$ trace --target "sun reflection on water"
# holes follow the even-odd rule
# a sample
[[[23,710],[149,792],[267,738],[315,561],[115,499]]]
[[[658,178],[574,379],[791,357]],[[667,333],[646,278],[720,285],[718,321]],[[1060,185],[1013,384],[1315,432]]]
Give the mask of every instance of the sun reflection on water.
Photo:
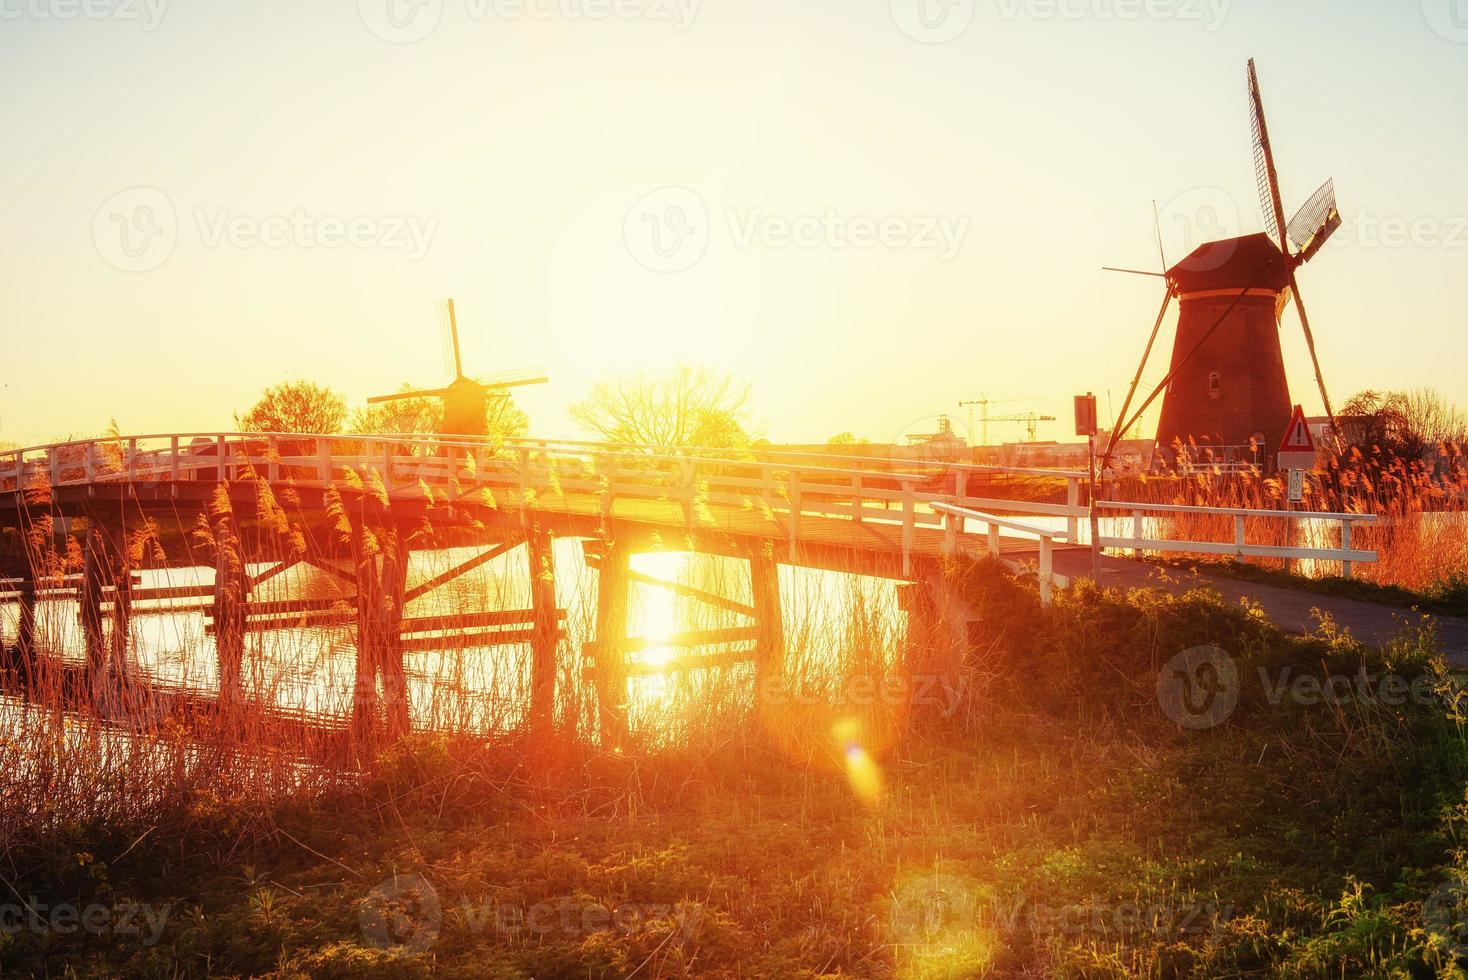
[[[667,642],[678,632],[678,614],[677,595],[670,589],[643,586],[632,590],[635,601],[628,621],[632,635],[646,637],[653,645],[632,655],[634,662],[663,669],[677,657],[677,648]],[[688,567],[689,554],[670,552],[647,552],[634,555],[631,563],[634,571],[668,582],[680,583]],[[638,694],[642,699],[666,703],[672,696],[673,692],[668,673],[660,671],[640,679]]]

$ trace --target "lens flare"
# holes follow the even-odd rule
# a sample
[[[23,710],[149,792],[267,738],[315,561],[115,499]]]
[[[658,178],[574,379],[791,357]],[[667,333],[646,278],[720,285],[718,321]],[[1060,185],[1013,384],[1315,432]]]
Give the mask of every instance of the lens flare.
[[[880,799],[882,788],[881,772],[877,763],[862,745],[860,720],[854,716],[839,719],[832,727],[831,734],[833,739],[841,749],[845,768],[853,793],[865,803],[874,804]]]

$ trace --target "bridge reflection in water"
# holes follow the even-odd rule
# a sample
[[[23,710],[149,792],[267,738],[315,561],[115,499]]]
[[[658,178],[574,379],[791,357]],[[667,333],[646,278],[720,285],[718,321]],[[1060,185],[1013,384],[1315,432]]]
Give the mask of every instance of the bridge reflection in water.
[[[250,630],[240,688],[246,700],[328,726],[351,714],[357,654],[351,596],[333,575],[304,563],[261,584],[251,599],[260,603],[341,604],[338,622],[302,626],[284,615],[270,627]],[[412,726],[421,730],[506,731],[527,723],[532,651],[528,642],[457,646],[446,629],[442,649],[425,648],[404,655]],[[634,723],[686,705],[697,686],[686,683],[695,673],[673,669],[681,649],[672,642],[678,635],[731,628],[736,615],[660,587],[634,582],[629,590],[628,629],[650,645],[629,654],[629,709]],[[843,658],[830,641],[855,606],[881,611],[888,663],[893,661],[903,625],[893,581],[786,566],[781,573],[788,661],[835,673]],[[210,695],[219,690],[220,675],[211,609],[187,598],[135,601],[128,622],[129,669],[153,688]],[[405,615],[446,618],[484,609],[518,609],[528,607],[529,580],[513,554],[507,554],[406,605]],[[749,587],[724,558],[686,553],[654,552],[633,556],[633,573],[749,603]],[[586,567],[578,540],[556,541],[557,603],[566,610],[564,647],[578,651],[594,634],[597,572]],[[86,659],[86,642],[77,597],[39,599],[32,642],[36,654],[83,671]],[[213,590],[214,568],[186,566],[140,571],[137,592]],[[427,580],[474,557],[472,548],[412,552],[408,582]],[[0,643],[14,648],[19,639],[20,603],[0,604]],[[751,695],[748,671],[735,664],[723,669],[722,683],[747,701]],[[250,563],[246,572],[256,576],[271,566]]]

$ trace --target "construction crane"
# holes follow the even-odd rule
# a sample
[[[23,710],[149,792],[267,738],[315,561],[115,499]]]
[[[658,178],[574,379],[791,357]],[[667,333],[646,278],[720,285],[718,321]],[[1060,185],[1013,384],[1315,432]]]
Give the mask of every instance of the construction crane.
[[[990,418],[986,421],[1005,422],[1018,422],[1026,425],[1028,432],[1028,441],[1032,442],[1036,441],[1038,423],[1056,421],[1056,417],[1037,413],[1025,413]]]
[[[989,412],[990,405],[1036,401],[1041,399],[1034,397],[998,399],[989,399],[986,394],[981,394],[979,399],[959,402],[959,407],[968,409],[968,427],[969,439],[972,440],[975,429],[974,406],[979,407],[982,424],[982,445],[990,445],[988,425],[990,421],[1000,421],[1000,419],[991,419]]]

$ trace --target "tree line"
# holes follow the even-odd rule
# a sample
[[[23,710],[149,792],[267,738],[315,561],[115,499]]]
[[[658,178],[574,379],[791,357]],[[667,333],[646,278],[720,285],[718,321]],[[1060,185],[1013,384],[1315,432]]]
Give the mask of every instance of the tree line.
[[[570,405],[570,415],[588,434],[607,442],[671,447],[744,448],[752,443],[749,414],[750,385],[712,367],[682,363],[662,371],[642,371],[609,377],[594,384],[584,398]],[[267,388],[252,407],[234,418],[238,430],[249,432],[293,432],[319,434],[432,434],[440,431],[444,405],[438,397],[409,398],[350,410],[345,398],[332,389],[309,380],[285,381]],[[486,427],[491,437],[512,438],[527,434],[530,420],[508,392],[497,392],[487,400]]]

